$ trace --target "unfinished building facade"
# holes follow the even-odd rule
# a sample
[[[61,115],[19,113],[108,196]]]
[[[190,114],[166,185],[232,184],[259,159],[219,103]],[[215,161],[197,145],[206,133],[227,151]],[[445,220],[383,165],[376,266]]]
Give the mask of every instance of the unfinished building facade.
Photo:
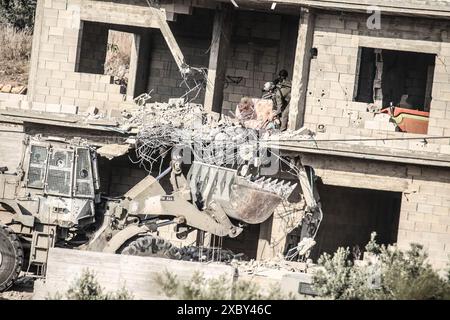
[[[206,70],[208,79],[202,92],[192,98],[208,110],[232,116],[241,98],[245,96],[260,98],[264,83],[273,80],[281,69],[287,70],[292,81],[289,124],[291,131],[306,127],[316,133],[314,142],[292,140],[279,142],[278,146],[282,153],[297,154],[304,164],[314,168],[324,211],[324,218],[318,234],[314,257],[324,252],[334,252],[339,246],[364,247],[373,231],[378,233],[380,242],[386,244],[397,243],[404,249],[411,243],[421,243],[427,248],[433,265],[440,270],[446,266],[450,253],[450,64],[450,2],[370,0],[380,11],[368,11],[369,1],[283,1],[237,1],[237,8],[228,1],[175,0],[158,1],[188,65]],[[185,95],[184,80],[159,23],[146,1],[134,0],[38,0],[28,98],[15,106],[25,110],[82,114],[94,106],[107,117],[119,116],[137,96],[151,91],[154,100],[163,101]],[[279,209],[272,218],[229,244],[256,259],[269,258],[285,252],[298,242],[295,226],[297,217]],[[133,34],[128,82],[124,87],[104,72],[110,29]],[[146,172],[117,161],[110,170],[110,193],[121,193],[135,184]],[[411,125],[404,119],[415,119],[419,124]],[[18,136],[23,127],[16,123]],[[14,106],[5,102],[2,106]]]

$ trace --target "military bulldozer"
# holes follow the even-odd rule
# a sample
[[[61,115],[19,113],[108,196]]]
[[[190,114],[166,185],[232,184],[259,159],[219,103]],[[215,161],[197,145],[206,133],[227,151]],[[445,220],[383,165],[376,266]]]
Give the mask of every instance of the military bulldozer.
[[[45,275],[48,251],[53,247],[59,247],[124,254],[165,257],[175,259],[190,259],[189,254],[158,236],[158,228],[172,224],[177,237],[184,240],[190,232],[197,230],[221,237],[237,237],[248,224],[259,224],[267,220],[284,198],[288,198],[297,185],[268,178],[247,176],[235,169],[193,161],[188,174],[184,174],[180,160],[173,159],[169,168],[156,177],[149,175],[120,198],[105,198],[100,191],[98,156],[96,150],[83,142],[37,137],[27,137],[24,141],[24,152],[17,171],[13,174],[6,173],[7,168],[0,169],[0,292],[8,289],[23,271],[41,276]],[[173,192],[167,193],[159,182],[165,177],[169,178]]]

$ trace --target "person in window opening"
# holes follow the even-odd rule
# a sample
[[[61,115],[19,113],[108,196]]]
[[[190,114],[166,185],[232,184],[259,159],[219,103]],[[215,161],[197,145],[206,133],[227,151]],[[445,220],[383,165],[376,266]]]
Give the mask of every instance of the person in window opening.
[[[262,98],[268,99],[272,99],[273,103],[273,109],[272,120],[281,131],[286,131],[288,126],[289,114],[289,105],[291,97],[291,88],[292,86],[291,81],[288,80],[288,72],[285,70],[281,70],[279,73],[279,77],[272,82],[266,83],[263,90],[265,93]]]

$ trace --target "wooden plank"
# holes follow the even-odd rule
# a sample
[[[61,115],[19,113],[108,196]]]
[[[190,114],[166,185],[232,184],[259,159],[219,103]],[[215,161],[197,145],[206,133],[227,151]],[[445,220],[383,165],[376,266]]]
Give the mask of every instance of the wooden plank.
[[[225,79],[227,67],[227,60],[229,49],[231,45],[230,41],[231,37],[233,20],[232,9],[230,6],[225,6],[220,10],[216,10],[214,21],[212,41],[211,45],[207,84],[204,105],[206,110],[221,113],[223,100],[223,92],[225,83]]]

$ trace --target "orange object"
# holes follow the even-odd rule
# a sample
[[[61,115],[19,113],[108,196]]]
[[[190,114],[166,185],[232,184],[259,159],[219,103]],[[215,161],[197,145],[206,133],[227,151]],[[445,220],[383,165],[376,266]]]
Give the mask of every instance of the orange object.
[[[390,115],[402,132],[422,134],[427,134],[428,130],[429,118],[430,113],[422,111],[402,108],[387,108],[381,111],[382,112]]]

